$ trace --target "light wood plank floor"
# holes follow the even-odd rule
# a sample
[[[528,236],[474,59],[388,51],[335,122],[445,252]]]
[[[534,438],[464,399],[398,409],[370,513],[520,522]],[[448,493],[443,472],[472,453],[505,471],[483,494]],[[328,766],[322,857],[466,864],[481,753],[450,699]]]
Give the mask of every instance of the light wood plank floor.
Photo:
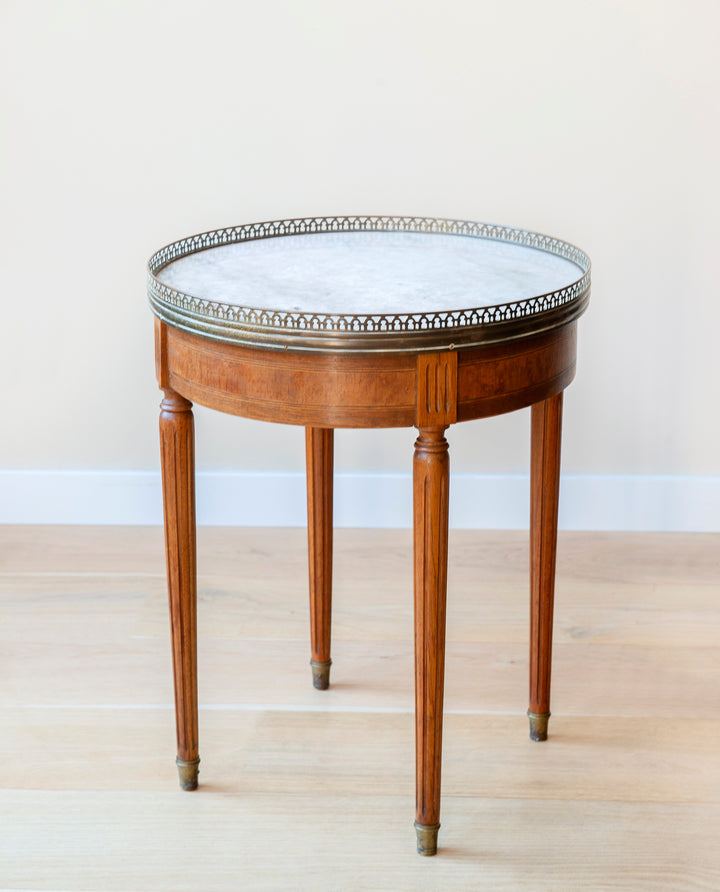
[[[527,731],[527,549],[525,534],[463,531],[451,533],[442,830],[436,859],[414,855],[411,532],[342,530],[336,532],[332,689],[315,692],[310,679],[304,530],[206,528],[199,530],[201,789],[182,794],[176,781],[170,659],[161,529],[148,528],[0,527],[0,697],[5,768],[0,777],[0,890],[215,892],[219,890],[720,890],[720,537],[708,535],[574,533],[561,535],[557,586],[551,736],[547,743],[531,743]]]

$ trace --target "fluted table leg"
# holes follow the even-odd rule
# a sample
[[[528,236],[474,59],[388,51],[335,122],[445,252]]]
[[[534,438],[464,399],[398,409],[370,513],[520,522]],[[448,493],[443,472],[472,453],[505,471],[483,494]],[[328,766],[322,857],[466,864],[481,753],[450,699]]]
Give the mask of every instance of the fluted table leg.
[[[449,473],[448,445],[442,428],[419,428],[419,436],[416,442],[413,467],[414,493],[414,578],[415,632],[416,738],[416,827],[418,853],[425,855],[436,854],[440,811],[441,769],[448,541]]]
[[[563,392],[532,406],[531,461],[531,482],[530,577],[530,700],[528,714],[530,726],[530,737],[534,740],[546,740],[550,714],[550,693],[554,596],[560,468],[561,425]]]
[[[311,665],[314,688],[322,690],[329,688],[331,634],[333,523],[333,457],[334,433],[333,429],[306,428],[306,445],[308,537],[311,641]]]
[[[181,788],[191,791],[197,787],[199,758],[198,744],[197,647],[196,609],[196,549],[194,471],[194,427],[191,403],[171,389],[166,387],[161,405],[160,429],[165,537],[173,664],[177,739],[177,763]]]

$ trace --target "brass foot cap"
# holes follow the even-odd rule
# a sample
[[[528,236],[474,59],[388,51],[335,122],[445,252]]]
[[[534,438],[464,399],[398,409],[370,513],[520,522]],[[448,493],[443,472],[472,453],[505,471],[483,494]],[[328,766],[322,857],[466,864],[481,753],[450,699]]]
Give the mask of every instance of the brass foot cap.
[[[329,680],[330,668],[332,664],[331,660],[322,662],[311,660],[310,663],[312,671],[313,685],[317,690],[326,690],[329,686]]]
[[[528,710],[527,714],[529,719],[530,731],[530,739],[537,741],[543,741],[547,739],[548,733],[548,722],[551,712],[540,714]]]
[[[178,770],[180,787],[184,790],[188,791],[195,790],[198,785],[198,776],[200,759],[185,761],[178,758],[176,762]]]
[[[434,856],[437,852],[437,841],[440,824],[425,825],[415,822],[414,825],[416,831],[417,843],[417,850],[418,854],[426,856]]]

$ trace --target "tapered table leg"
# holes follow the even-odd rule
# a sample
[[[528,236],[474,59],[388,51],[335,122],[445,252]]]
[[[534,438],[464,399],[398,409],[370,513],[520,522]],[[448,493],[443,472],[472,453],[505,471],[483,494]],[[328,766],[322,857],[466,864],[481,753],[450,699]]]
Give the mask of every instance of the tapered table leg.
[[[561,429],[563,392],[532,406],[531,461],[530,596],[530,684],[529,709],[530,737],[534,740],[546,740],[550,714],[550,694],[553,618],[560,466]]]
[[[314,687],[323,691],[329,687],[331,634],[333,523],[333,457],[334,433],[333,429],[306,428],[307,505],[311,641],[311,666]]]
[[[177,740],[177,763],[181,788],[191,791],[197,787],[199,758],[198,745],[197,649],[196,612],[196,544],[194,478],[194,427],[191,403],[167,387],[161,404],[160,431],[166,556],[171,628]]]
[[[449,473],[448,445],[444,435],[444,428],[420,428],[413,461],[414,517],[415,688],[416,692],[416,828],[418,853],[433,856],[437,850],[440,804],[447,576],[448,539]]]

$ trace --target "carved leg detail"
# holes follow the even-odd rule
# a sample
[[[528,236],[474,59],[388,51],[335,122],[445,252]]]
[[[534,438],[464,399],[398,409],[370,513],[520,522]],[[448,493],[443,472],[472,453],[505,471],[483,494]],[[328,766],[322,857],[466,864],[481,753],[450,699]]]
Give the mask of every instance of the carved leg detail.
[[[308,511],[308,539],[312,673],[314,687],[323,691],[329,687],[331,631],[332,590],[333,510],[333,459],[334,431],[330,429],[306,428],[307,497]]]
[[[192,404],[168,387],[161,405],[160,431],[166,554],[174,679],[177,744],[177,763],[181,788],[191,790],[197,787],[199,757],[198,746],[197,647],[196,614],[196,553],[194,475],[194,430]]]
[[[442,428],[420,428],[413,462],[414,500],[415,682],[416,688],[416,821],[417,849],[420,854],[433,856],[436,852],[440,810],[441,768],[448,540],[449,470],[448,445]]]
[[[534,740],[546,740],[550,710],[550,693],[554,596],[560,468],[561,425],[563,395],[561,393],[532,407],[531,463],[530,602],[530,701],[528,713],[530,728],[530,737]]]

